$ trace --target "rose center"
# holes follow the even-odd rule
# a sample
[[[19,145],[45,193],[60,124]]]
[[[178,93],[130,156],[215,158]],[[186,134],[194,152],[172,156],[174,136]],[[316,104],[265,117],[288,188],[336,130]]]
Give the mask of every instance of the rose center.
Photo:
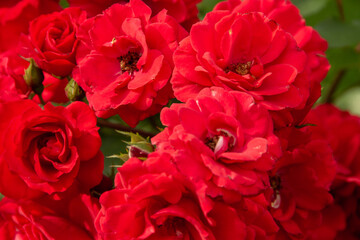
[[[124,72],[129,72],[127,73],[132,74],[136,71],[140,71],[139,70],[137,67],[137,63],[141,56],[142,55],[137,52],[133,52],[129,51],[128,53],[122,56],[118,57],[118,58],[120,65],[121,70],[124,74]]]
[[[220,154],[224,152],[230,151],[235,145],[236,139],[230,132],[223,130],[219,130],[221,134],[206,138],[205,140],[205,144],[216,154]]]
[[[247,61],[249,62],[241,63],[232,64],[225,68],[225,72],[227,73],[227,72],[231,71],[240,75],[244,75],[249,74],[251,66],[252,66],[252,61]]]
[[[281,185],[281,180],[280,176],[276,175],[271,177],[270,178],[270,185],[273,190],[273,194],[271,198],[271,207],[272,207],[276,209],[280,207],[281,203],[281,197],[280,193]]]
[[[160,234],[164,236],[176,236],[176,238],[183,239],[184,235],[186,235],[186,230],[185,223],[184,219],[177,217],[170,217],[162,224],[158,226]]]
[[[273,190],[280,190],[281,188],[281,180],[280,176],[276,175],[271,177],[270,178],[270,185]]]
[[[205,144],[211,149],[213,150],[211,151],[214,151],[217,143],[218,143],[219,139],[219,136],[215,136],[211,138],[207,138],[205,141]]]
[[[46,147],[47,147],[47,145],[50,139],[51,139],[55,136],[54,135],[53,133],[46,133],[42,135],[38,142],[38,148],[40,149]]]

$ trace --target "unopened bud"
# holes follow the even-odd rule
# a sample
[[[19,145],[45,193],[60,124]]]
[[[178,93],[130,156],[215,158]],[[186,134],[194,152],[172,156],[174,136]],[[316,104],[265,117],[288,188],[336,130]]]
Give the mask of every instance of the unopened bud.
[[[149,139],[147,139],[141,136],[137,133],[118,131],[116,131],[122,134],[130,137],[131,139],[129,142],[125,141],[125,142],[128,146],[128,157],[130,158],[134,157],[145,160],[148,157],[149,153],[153,152],[154,150],[154,146],[150,143]]]
[[[30,60],[30,64],[27,69],[25,69],[24,75],[24,79],[27,85],[33,90],[35,94],[40,95],[42,92],[44,88],[43,84],[42,84],[44,79],[44,75],[42,70],[36,66],[35,60],[31,58]]]
[[[148,157],[149,153],[149,152],[135,145],[133,145],[128,147],[129,151],[129,156],[130,158],[134,157],[142,159],[146,159]]]
[[[85,95],[84,91],[81,88],[74,80],[75,79],[70,79],[70,80],[65,88],[65,91],[66,95],[70,101],[78,101],[83,99]]]

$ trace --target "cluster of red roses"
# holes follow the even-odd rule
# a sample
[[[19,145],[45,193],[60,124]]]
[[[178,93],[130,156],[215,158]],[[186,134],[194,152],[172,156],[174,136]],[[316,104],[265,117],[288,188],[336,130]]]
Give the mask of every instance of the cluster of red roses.
[[[329,105],[323,105],[311,110],[320,95],[321,84],[330,66],[324,55],[328,45],[316,31],[306,25],[297,8],[289,0],[228,0],[220,3],[199,22],[196,5],[201,0],[133,0],[129,2],[114,0],[68,0],[69,8],[62,9],[56,0],[8,0],[0,2],[0,192],[5,196],[0,203],[0,239],[212,239],[230,240],[239,239],[358,239],[360,234],[360,119]],[[104,157],[100,150],[101,140],[97,125],[97,117],[107,118],[117,114],[133,128],[140,121],[160,112],[164,130],[150,140],[157,148],[152,154],[139,147],[117,172],[114,190],[103,175]],[[168,108],[163,108],[174,96],[184,103],[174,103]],[[60,104],[83,98],[84,92],[88,102],[75,101],[65,107]],[[100,200],[93,195],[96,189],[100,194]]]

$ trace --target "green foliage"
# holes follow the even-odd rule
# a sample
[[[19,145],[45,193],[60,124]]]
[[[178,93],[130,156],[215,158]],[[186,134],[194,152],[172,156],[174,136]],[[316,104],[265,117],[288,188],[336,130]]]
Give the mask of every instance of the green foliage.
[[[148,143],[150,140],[145,136],[141,136],[141,134],[136,134],[102,127],[100,130],[100,134],[102,139],[102,145],[101,149],[105,157],[105,164],[103,173],[107,176],[113,177],[116,172],[116,168],[122,165],[128,158],[128,145],[134,145],[143,149],[148,150],[148,152],[153,152],[152,145]],[[159,132],[158,126],[162,126],[160,120],[160,115],[158,114],[154,116],[139,122],[135,130],[140,130],[144,132],[150,133],[154,135]],[[117,115],[107,119],[107,121],[121,125],[125,127],[129,126]]]
[[[198,15],[200,19],[203,19],[207,12],[210,12],[217,3],[221,1],[218,0],[203,0],[197,5],[199,10],[199,14]]]
[[[319,102],[331,101],[341,108],[346,109],[355,114],[360,114],[360,105],[355,103],[360,99],[358,87],[360,86],[360,0],[292,0],[299,8],[301,13],[305,18],[307,24],[314,27],[320,34],[324,38],[328,41],[329,47],[326,53],[331,66],[329,73],[322,83],[323,88],[322,97]],[[331,92],[332,98],[326,97]]]
[[[124,142],[126,139],[126,137],[121,135],[117,133],[113,129],[101,128],[100,135],[101,135],[102,143],[101,150],[103,153],[105,157],[104,164],[104,171],[103,173],[107,176],[113,177],[116,171],[116,167],[114,166],[119,166],[123,164],[124,163],[121,159],[111,157],[114,155],[119,155],[122,153],[126,153],[126,145]]]
[[[293,0],[292,2],[298,7],[300,11],[304,18],[305,17],[310,16],[318,13],[325,8],[329,0]]]
[[[65,9],[65,8],[69,7],[69,4],[67,0],[60,0],[59,3],[60,6]]]
[[[326,19],[314,27],[320,34],[324,38],[328,41],[329,46],[329,50],[333,48],[354,47],[360,42],[360,22],[343,22],[336,19]]]

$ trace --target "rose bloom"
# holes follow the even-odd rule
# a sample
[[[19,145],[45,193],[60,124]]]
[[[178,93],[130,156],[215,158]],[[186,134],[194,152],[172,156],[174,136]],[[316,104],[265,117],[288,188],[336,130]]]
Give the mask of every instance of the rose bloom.
[[[119,169],[115,179],[116,189],[104,193],[100,199],[102,207],[95,221],[96,228],[103,240],[118,239],[206,239],[212,240],[219,239],[229,240],[238,239],[261,239],[269,228],[273,227],[277,228],[270,215],[264,214],[255,202],[245,201],[233,206],[226,204],[219,199],[212,200],[200,189],[195,186],[193,181],[187,181],[177,171],[171,160],[171,155],[164,152],[156,152],[149,155],[148,159],[143,162],[135,158],[131,158]],[[245,221],[249,222],[248,226]]]
[[[284,30],[292,35],[301,49],[304,50],[308,57],[308,60],[311,73],[309,76],[312,82],[320,83],[325,77],[330,66],[325,56],[325,52],[328,46],[327,41],[322,38],[319,33],[309,26],[306,26],[305,22],[296,6],[291,3],[291,1],[285,0],[259,0],[255,1],[251,0],[229,0],[218,3],[214,8],[216,10],[228,10],[241,13],[258,12],[262,12],[269,18],[277,22]]]
[[[340,232],[346,228],[346,217],[344,212],[341,206],[333,203],[322,210],[321,214],[322,216],[322,222],[320,226],[309,233],[310,237],[310,239],[316,239],[320,240],[325,239],[338,239],[339,233]],[[352,238],[346,238],[344,239],[350,240]]]
[[[20,47],[20,54],[26,57],[34,58],[38,66],[49,73],[58,76],[65,77],[71,74],[73,69],[76,65],[76,61],[75,56],[77,47],[79,42],[76,37],[76,33],[79,26],[82,22],[86,20],[86,12],[82,11],[78,8],[67,8],[60,12],[55,12],[51,14],[42,15],[30,22],[29,32],[29,36],[23,37],[21,46]]]
[[[29,67],[29,62],[25,60],[20,57],[13,51],[8,51],[7,54],[0,55],[0,102],[4,102],[23,99],[27,98],[31,95],[31,90],[26,83],[24,79],[24,73],[25,69]],[[53,101],[51,102],[63,103],[68,101],[68,98],[66,97],[64,88],[66,87],[67,81],[66,79],[59,79],[54,77],[47,73],[44,73],[44,82],[43,80],[44,89],[42,93],[43,100],[46,102]],[[34,96],[33,100],[39,103],[38,96]]]
[[[96,210],[97,206],[95,200],[85,195],[79,195],[79,196],[71,200],[65,208],[63,203],[49,206],[29,200],[14,200],[5,197],[0,202],[0,239],[46,239],[50,240],[61,239],[97,239],[96,235],[92,235],[92,232],[87,230],[85,225],[93,227],[93,218],[88,214],[94,210],[97,214]],[[84,214],[74,218],[68,214],[71,211],[78,214]],[[81,222],[76,220],[82,218]],[[84,221],[88,224],[83,225]],[[77,209],[74,208],[75,205]]]
[[[55,107],[50,104],[46,104],[43,110],[31,100],[22,100],[0,104],[0,111],[2,118],[0,122],[0,165],[1,172],[0,191],[3,195],[13,198],[35,197],[45,193],[49,194],[65,191],[75,183],[80,184],[81,188],[85,190],[95,186],[102,180],[103,156],[100,150],[101,140],[96,128],[96,118],[91,110],[85,103],[77,102],[71,104],[65,108],[61,106]]]
[[[311,140],[309,132],[291,127],[282,129],[277,133],[282,143],[283,155],[276,163],[274,169],[269,171],[270,185],[273,192],[272,194],[270,210],[274,218],[281,227],[276,239],[309,239],[314,231],[323,225],[323,210],[332,203],[333,199],[329,192],[331,183],[334,179],[336,171],[335,164],[331,149],[325,141],[317,140]]]
[[[134,127],[139,121],[159,112],[173,95],[169,81],[173,66],[172,55],[180,40],[186,35],[186,31],[172,18],[166,15],[166,10],[162,11],[151,19],[151,9],[140,1],[134,0],[125,5],[114,4],[101,15],[87,21],[81,26],[79,37],[84,44],[79,48],[78,59],[79,65],[74,75],[74,79],[84,90],[90,105],[94,110],[97,116],[106,118],[118,114],[125,122]]]
[[[248,93],[254,97],[255,101],[270,110],[278,111],[287,108],[298,108],[303,107],[309,95],[309,80],[304,71],[307,59],[305,53],[297,45],[296,41],[275,22],[261,13],[253,12],[245,14],[233,13],[226,11],[212,11],[206,15],[203,21],[193,25],[189,36],[181,42],[179,47],[174,54],[175,69],[171,81],[175,95],[179,100],[184,101],[195,96],[201,89],[213,86],[218,86],[228,90],[234,90]]]
[[[360,216],[359,212],[360,206],[359,204],[360,196],[360,117],[351,115],[348,111],[343,111],[330,104],[323,104],[311,110],[305,122],[316,125],[313,127],[313,138],[325,140],[329,143],[333,151],[337,166],[337,171],[336,178],[331,187],[335,202],[341,206],[346,214],[348,225],[345,232],[340,234],[339,239],[357,239],[360,235],[359,226],[360,228]]]
[[[310,82],[310,94],[305,107],[296,111],[282,111],[283,117],[282,115],[283,120],[277,119],[281,125],[285,125],[291,122],[295,122],[294,124],[301,122],[312,106],[320,96],[321,92],[321,87],[320,83],[325,77],[330,67],[329,63],[325,56],[328,44],[312,27],[306,26],[305,22],[296,6],[287,0],[260,0],[256,1],[248,0],[229,0],[218,3],[214,8],[216,10],[224,10],[241,13],[256,12],[262,12],[269,18],[275,21],[285,31],[291,34],[297,43],[297,45],[307,54],[307,65],[306,69]]]
[[[61,9],[58,3],[58,1],[54,0],[2,0],[0,3],[0,52],[5,52],[11,49],[16,48],[21,33],[28,33],[29,22],[35,18],[42,14],[53,12]]]
[[[12,101],[27,98],[30,92],[30,90],[23,78],[24,71],[29,64],[28,62],[15,55],[9,56],[2,54],[0,57],[0,87],[1,91],[0,94],[0,102]]]
[[[152,16],[154,16],[164,9],[166,9],[168,14],[176,19],[176,21],[188,30],[191,28],[192,24],[198,21],[198,16],[197,18],[198,10],[196,5],[202,0],[147,0],[143,0],[152,10]],[[118,3],[126,4],[126,0],[122,1],[116,0],[68,0],[70,7],[79,7],[84,10],[86,10],[89,16],[94,16],[101,13],[104,10],[109,7],[113,4]]]
[[[315,139],[323,139],[328,141],[334,153],[334,157],[337,164],[337,173],[336,180],[331,189],[337,189],[341,192],[347,192],[346,196],[350,196],[355,189],[360,185],[360,118],[356,116],[352,116],[349,112],[343,111],[330,104],[325,104],[317,107],[310,112],[305,122],[316,125],[312,129],[312,137]]]
[[[164,108],[161,113],[161,121],[167,128],[152,139],[152,143],[156,145],[159,150],[171,151],[176,165],[181,173],[196,180],[201,180],[210,187],[215,185],[214,194],[223,195],[223,191],[229,190],[244,195],[250,195],[257,194],[269,185],[267,171],[273,167],[274,161],[280,154],[280,146],[278,140],[273,133],[273,127],[271,119],[266,109],[255,103],[253,97],[243,92],[229,91],[214,87],[203,89],[195,99],[190,99],[184,104],[174,104],[169,108]]]
[[[95,226],[103,240],[118,239],[167,239],[171,238],[188,239],[215,239],[204,222],[205,220],[201,213],[199,204],[182,182],[174,177],[170,173],[151,171],[147,166],[152,159],[145,160],[144,164],[139,160],[135,158],[131,158],[120,168],[115,180],[115,189],[102,194],[100,199],[101,209],[95,221]],[[161,157],[162,164],[157,166],[169,171],[170,161],[166,161],[165,157]]]

